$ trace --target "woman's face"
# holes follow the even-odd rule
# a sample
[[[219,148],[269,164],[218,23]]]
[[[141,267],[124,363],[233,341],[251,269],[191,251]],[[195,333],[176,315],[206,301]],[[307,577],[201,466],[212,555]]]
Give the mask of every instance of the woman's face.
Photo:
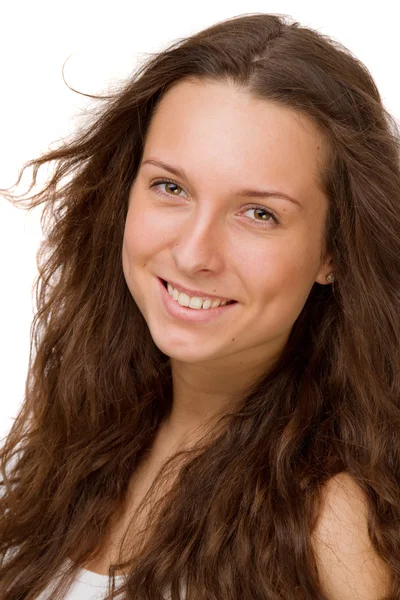
[[[325,142],[312,121],[293,110],[269,101],[255,99],[230,84],[181,81],[164,95],[153,117],[146,139],[141,164],[131,188],[123,242],[123,269],[128,287],[147,323],[155,344],[168,356],[187,362],[199,362],[224,358],[236,354],[239,361],[254,356],[261,360],[277,355],[282,349],[315,281],[324,284],[331,269],[327,258],[322,263],[323,231],[327,210],[327,201],[317,182],[318,167],[324,160]],[[195,291],[190,296],[214,296],[235,300],[234,304],[219,308],[199,309],[180,306],[179,301],[170,299],[159,278]],[[244,193],[245,189],[271,192],[263,197]],[[155,162],[162,162],[185,173],[177,174]]]

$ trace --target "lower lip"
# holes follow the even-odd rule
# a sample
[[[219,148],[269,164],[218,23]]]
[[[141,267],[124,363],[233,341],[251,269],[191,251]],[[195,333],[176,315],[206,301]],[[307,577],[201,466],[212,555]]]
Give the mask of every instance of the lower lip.
[[[173,317],[189,323],[206,323],[217,319],[229,313],[232,308],[238,305],[237,302],[228,305],[207,309],[190,309],[192,308],[182,306],[171,297],[163,282],[160,278],[157,278],[159,285],[162,299],[167,312]]]

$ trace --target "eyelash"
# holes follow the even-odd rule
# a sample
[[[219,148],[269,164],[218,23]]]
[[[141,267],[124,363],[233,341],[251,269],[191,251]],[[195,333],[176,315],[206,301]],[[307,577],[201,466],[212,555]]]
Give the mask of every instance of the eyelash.
[[[178,183],[170,179],[160,179],[153,182],[149,185],[149,188],[155,188],[155,192],[160,195],[170,197],[174,197],[174,195],[163,192],[156,188],[157,185],[165,183],[170,183],[175,185],[184,190]],[[271,217],[275,224],[271,226],[273,227],[279,225],[280,223],[279,219],[276,216],[271,210],[262,205],[252,205],[245,210],[258,209],[263,211]],[[256,226],[265,227],[271,227],[270,221],[265,221],[265,224],[250,218],[246,217],[251,221],[256,223]]]

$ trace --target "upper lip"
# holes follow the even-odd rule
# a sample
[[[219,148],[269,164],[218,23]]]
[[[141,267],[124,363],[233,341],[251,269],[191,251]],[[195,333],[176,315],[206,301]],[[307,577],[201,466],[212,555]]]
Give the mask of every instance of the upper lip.
[[[198,297],[214,299],[219,299],[228,301],[232,301],[232,298],[226,298],[222,296],[218,295],[218,296],[201,291],[187,288],[171,280],[165,280],[173,287],[191,297]]]

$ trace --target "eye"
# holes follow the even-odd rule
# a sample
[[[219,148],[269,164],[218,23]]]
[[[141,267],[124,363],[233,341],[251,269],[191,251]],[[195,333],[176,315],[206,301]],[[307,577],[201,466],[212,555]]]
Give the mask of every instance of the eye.
[[[254,211],[260,217],[260,213],[264,213],[265,217],[261,216],[261,220],[255,219],[249,219],[256,222],[257,226],[265,227],[269,227],[280,224],[280,222],[273,212],[265,207],[261,205],[256,205],[251,207],[247,208],[245,212]]]
[[[280,224],[279,220],[271,210],[262,205],[254,205],[247,208],[245,212],[251,211],[257,211],[257,214],[263,213],[267,216],[260,220],[247,217],[246,218],[257,225],[255,226],[267,228],[276,226]],[[172,196],[179,197],[179,194],[174,193],[177,189],[183,191],[183,188],[174,181],[170,179],[160,179],[152,182],[149,187],[154,189],[155,192],[160,195],[170,197]],[[175,186],[175,190],[171,192],[164,192],[157,187],[160,185],[164,185],[168,184],[170,188]]]
[[[179,189],[177,190],[184,190],[178,184],[171,180],[167,179],[161,179],[153,182],[149,187],[154,189],[155,192],[161,195],[168,196],[178,196],[180,195],[173,192],[175,191],[169,192],[164,192],[160,190],[157,186],[162,185],[169,184],[170,189],[174,187]]]

